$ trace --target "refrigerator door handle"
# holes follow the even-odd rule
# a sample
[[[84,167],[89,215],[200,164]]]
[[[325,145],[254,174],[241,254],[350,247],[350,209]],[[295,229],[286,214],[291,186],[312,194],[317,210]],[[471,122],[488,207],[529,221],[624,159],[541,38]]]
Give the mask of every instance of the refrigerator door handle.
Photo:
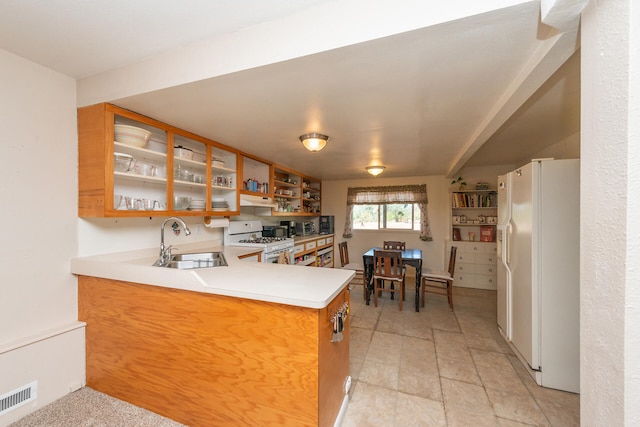
[[[505,247],[504,252],[505,252],[504,257],[506,266],[510,268],[511,264],[510,260],[511,250],[511,241],[512,227],[511,223],[507,223],[505,227],[505,236],[503,239]]]

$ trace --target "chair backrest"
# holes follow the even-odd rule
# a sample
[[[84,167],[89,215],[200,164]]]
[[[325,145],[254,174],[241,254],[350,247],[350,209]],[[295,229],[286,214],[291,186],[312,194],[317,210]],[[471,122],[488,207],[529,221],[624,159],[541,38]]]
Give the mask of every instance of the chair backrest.
[[[405,242],[397,241],[384,241],[383,244],[383,248],[389,250],[405,250],[406,246]]]
[[[347,242],[343,241],[338,244],[340,257],[341,265],[341,267],[344,267],[345,265],[349,264],[349,259]]]
[[[453,277],[455,276],[455,265],[456,261],[457,247],[453,246],[452,245],[450,254],[448,271],[450,276]]]
[[[401,250],[374,250],[374,266],[373,277],[382,277],[390,279],[402,279],[403,275],[402,254]]]

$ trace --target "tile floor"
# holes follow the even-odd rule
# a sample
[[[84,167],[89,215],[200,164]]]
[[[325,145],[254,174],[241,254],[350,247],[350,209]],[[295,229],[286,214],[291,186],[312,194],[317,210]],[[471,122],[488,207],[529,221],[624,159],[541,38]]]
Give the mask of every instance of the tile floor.
[[[351,328],[350,357],[352,383],[350,403],[341,427],[389,426],[580,426],[579,395],[538,387],[499,334],[496,327],[496,291],[454,288],[454,312],[450,311],[445,296],[428,294],[426,306],[417,314],[414,309],[414,292],[408,291],[403,312],[398,311],[398,302],[389,300],[389,294],[384,294],[377,307],[364,305],[361,286],[353,286],[351,297]]]

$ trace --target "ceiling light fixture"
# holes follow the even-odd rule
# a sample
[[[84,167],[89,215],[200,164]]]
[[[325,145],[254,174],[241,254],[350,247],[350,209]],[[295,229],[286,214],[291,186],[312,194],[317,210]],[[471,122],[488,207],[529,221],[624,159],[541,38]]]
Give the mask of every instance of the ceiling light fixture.
[[[299,137],[300,140],[307,150],[314,152],[322,150],[325,146],[329,138],[328,136],[318,133],[308,133],[310,134],[305,134]]]
[[[373,175],[374,177],[382,173],[385,168],[385,166],[369,166],[365,168],[369,174]]]

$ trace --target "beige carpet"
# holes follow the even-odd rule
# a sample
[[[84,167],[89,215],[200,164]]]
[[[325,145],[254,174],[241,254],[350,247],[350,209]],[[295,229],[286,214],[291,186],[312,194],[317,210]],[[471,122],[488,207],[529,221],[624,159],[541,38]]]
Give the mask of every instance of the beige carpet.
[[[86,387],[71,393],[12,424],[8,427],[180,427],[184,425],[151,412]]]

